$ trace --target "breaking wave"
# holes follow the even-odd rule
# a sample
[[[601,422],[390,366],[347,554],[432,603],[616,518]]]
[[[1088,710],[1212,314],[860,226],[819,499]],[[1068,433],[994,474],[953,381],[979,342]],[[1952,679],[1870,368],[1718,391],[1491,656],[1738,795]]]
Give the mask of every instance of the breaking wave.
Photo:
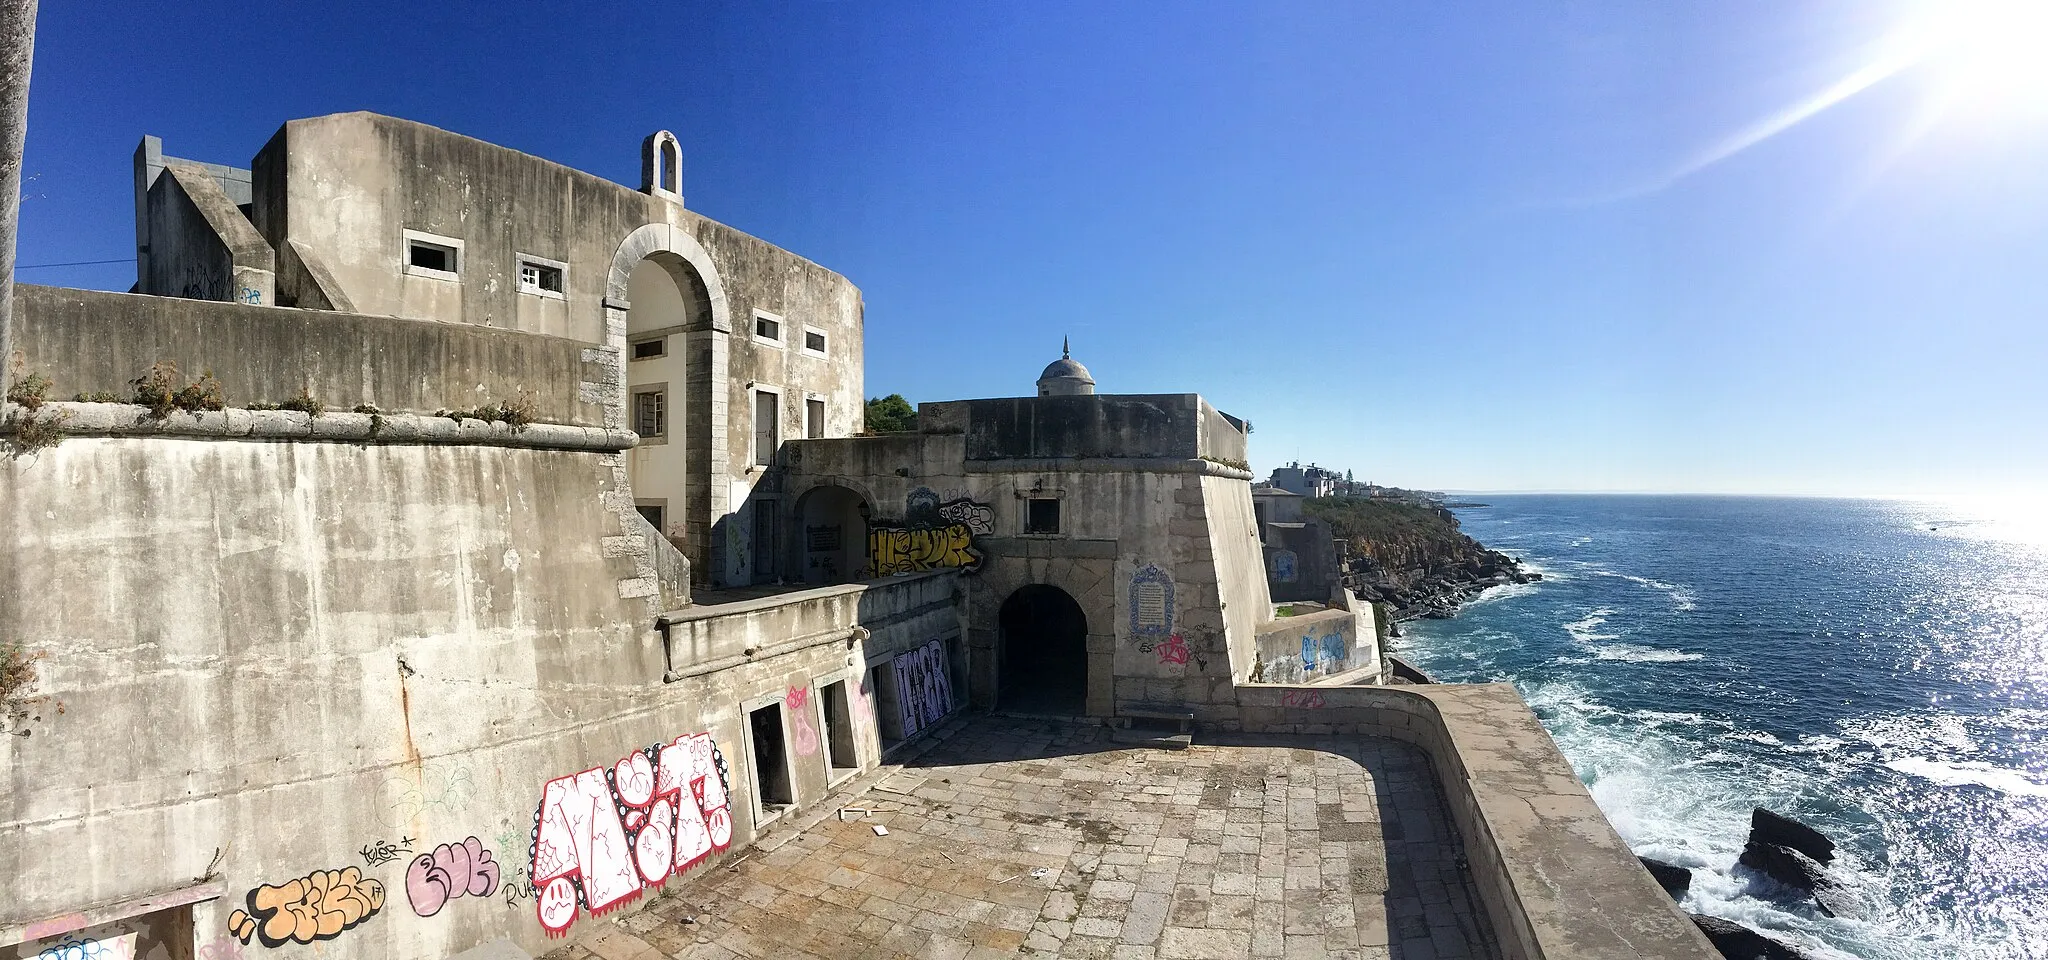
[[[1886,761],[1885,766],[1897,771],[1922,778],[1944,786],[1981,786],[2003,793],[2017,796],[2048,797],[2048,783],[2037,782],[2020,771],[2005,769],[1981,762],[1946,763],[1920,757],[1905,757]]]

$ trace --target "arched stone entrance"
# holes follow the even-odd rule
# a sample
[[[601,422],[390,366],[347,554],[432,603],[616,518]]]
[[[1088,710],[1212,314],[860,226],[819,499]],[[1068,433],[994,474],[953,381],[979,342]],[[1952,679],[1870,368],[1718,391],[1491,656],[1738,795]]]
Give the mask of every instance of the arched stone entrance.
[[[844,486],[826,484],[809,489],[798,499],[796,511],[796,549],[787,555],[797,558],[801,566],[797,573],[805,584],[822,585],[854,582],[867,576],[867,521],[872,508],[861,494]]]
[[[720,581],[723,556],[713,530],[734,506],[721,474],[726,450],[725,423],[712,415],[725,387],[730,324],[722,284],[706,250],[688,233],[663,223],[643,225],[627,237],[615,254],[605,300],[608,335],[624,366],[614,401],[624,427],[642,435],[641,444],[627,456],[627,472],[636,508],[687,553],[695,579]]]
[[[998,614],[1000,666],[997,709],[1030,713],[1077,715],[1086,713],[1087,671],[1087,621],[1083,609],[1067,591],[1045,584],[1029,584],[1014,591],[1003,603]]]

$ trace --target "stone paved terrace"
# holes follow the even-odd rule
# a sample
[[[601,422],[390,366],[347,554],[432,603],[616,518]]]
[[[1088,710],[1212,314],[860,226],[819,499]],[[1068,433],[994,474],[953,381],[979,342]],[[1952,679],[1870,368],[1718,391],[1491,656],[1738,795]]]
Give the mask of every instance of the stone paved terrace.
[[[888,768],[864,795],[834,797],[814,825],[767,839],[733,868],[721,867],[671,888],[642,911],[618,918],[583,918],[553,960],[689,958],[989,958],[1025,955],[1089,958],[1486,958],[1498,956],[1425,756],[1407,744],[1377,739],[1202,735],[1187,752],[1119,747],[1104,726],[984,716],[944,731],[945,739],[900,767]],[[842,805],[876,808],[869,819],[835,815]]]

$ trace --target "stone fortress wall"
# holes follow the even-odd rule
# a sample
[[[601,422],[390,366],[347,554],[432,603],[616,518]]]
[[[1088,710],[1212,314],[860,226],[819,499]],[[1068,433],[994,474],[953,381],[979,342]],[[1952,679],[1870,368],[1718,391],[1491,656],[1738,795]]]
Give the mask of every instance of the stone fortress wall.
[[[175,270],[182,255],[228,279],[165,296],[22,288],[12,334],[60,402],[0,412],[0,436],[66,417],[60,445],[0,463],[0,637],[44,653],[33,692],[64,702],[0,746],[0,957],[77,936],[189,954],[439,958],[502,937],[536,953],[592,914],[630,908],[669,880],[727,857],[974,702],[987,705],[1001,681],[999,606],[1025,586],[1058,586],[1085,610],[1086,714],[1109,719],[1150,706],[1184,710],[1207,728],[1323,737],[1386,732],[1428,748],[1514,957],[1706,956],[1704,942],[1640,870],[1512,691],[1256,683],[1273,609],[1245,468],[1247,426],[1191,395],[1042,397],[923,405],[918,435],[853,439],[861,393],[859,292],[840,276],[682,209],[672,138],[650,137],[641,191],[403,120],[350,114],[289,123],[253,163],[249,221],[272,254],[272,303],[238,295],[262,260],[204,184],[167,164],[143,206],[171,211],[181,195],[201,215],[153,221],[151,270]],[[219,377],[229,409],[150,418],[131,404],[62,401],[73,393],[115,392],[160,359]],[[454,278],[406,270],[407,231],[462,243]],[[678,409],[664,437],[636,437],[634,392],[668,381]],[[807,538],[806,509],[869,507],[856,542]],[[529,397],[534,424],[523,428],[437,413]],[[563,265],[560,299],[517,290],[523,254]],[[745,593],[830,560],[842,582]],[[319,394],[328,411],[250,410],[303,390]],[[1032,500],[1061,501],[1056,532],[1032,529]],[[752,419],[764,391],[783,399],[775,431]],[[812,396],[827,404],[820,439],[805,436]],[[659,531],[641,514],[652,499],[674,508]],[[826,334],[823,352],[792,337],[809,327]],[[1353,648],[1372,634],[1353,608]]]

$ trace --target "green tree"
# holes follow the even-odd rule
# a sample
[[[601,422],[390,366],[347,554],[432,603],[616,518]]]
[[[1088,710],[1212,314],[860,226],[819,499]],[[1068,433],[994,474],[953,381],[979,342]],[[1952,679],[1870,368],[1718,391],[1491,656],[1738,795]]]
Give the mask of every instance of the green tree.
[[[900,394],[891,394],[885,397],[867,399],[865,409],[866,432],[873,433],[911,432],[917,429],[916,412],[909,402]]]

